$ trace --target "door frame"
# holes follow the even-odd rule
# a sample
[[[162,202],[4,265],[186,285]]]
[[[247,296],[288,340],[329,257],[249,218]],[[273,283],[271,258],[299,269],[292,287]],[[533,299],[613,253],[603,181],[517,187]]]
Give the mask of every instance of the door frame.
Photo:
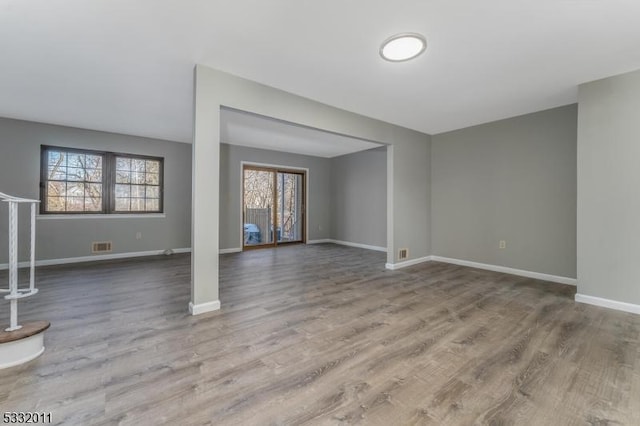
[[[240,246],[242,251],[264,248],[273,248],[279,245],[300,244],[306,244],[309,233],[309,174],[309,168],[280,165],[247,161],[240,161],[240,189],[241,193],[240,200]],[[254,167],[258,169],[270,169],[270,171],[282,172],[303,173],[304,201],[303,217],[304,225],[302,231],[302,240],[298,242],[288,242],[277,244],[277,238],[274,238],[274,243],[254,246],[245,246],[244,241],[244,172],[245,166]],[[274,205],[276,220],[277,223],[277,207]]]

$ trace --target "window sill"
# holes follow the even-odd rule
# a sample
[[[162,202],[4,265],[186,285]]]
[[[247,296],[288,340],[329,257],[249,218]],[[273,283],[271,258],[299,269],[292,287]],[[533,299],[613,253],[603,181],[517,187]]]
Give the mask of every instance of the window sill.
[[[52,214],[40,215],[42,214],[37,215],[37,220],[46,220],[69,219],[123,219],[142,218],[146,219],[153,218],[166,218],[166,213],[150,213],[148,214],[68,214],[60,215]]]

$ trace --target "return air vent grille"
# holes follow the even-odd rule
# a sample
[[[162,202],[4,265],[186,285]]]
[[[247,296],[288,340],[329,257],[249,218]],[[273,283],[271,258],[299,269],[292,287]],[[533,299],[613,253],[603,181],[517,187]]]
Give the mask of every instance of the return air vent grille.
[[[111,241],[108,241],[104,242],[92,242],[92,250],[91,248],[92,253],[102,253],[111,252],[112,250],[112,243]]]
[[[408,250],[407,248],[403,248],[398,250],[398,259],[400,260],[407,259],[408,257]]]

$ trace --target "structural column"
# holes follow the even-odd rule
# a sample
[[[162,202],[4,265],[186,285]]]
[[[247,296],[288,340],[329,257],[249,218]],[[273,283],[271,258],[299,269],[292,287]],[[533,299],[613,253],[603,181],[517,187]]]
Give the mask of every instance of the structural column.
[[[218,256],[219,240],[219,168],[220,140],[219,136],[220,108],[216,95],[214,84],[209,80],[201,78],[196,66],[194,77],[195,81],[194,100],[194,136],[192,148],[192,243],[191,298],[189,310],[194,315],[220,309],[219,292],[219,260]]]

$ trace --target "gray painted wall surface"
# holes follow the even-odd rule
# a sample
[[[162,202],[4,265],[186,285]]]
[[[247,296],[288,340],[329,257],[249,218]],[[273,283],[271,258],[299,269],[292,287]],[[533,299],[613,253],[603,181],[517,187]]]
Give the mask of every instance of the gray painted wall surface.
[[[579,87],[578,158],[578,292],[582,294],[640,305],[640,190],[640,71],[630,73],[585,84]]]
[[[123,218],[111,217],[103,218],[39,219],[37,223],[37,260],[90,256],[91,241],[114,241],[113,253],[120,253],[190,247],[191,183],[191,145],[152,139],[0,118],[0,192],[30,198],[39,199],[40,163],[40,144],[149,155],[164,157],[165,198],[164,203],[166,218]],[[0,263],[7,263],[7,206],[0,205]],[[28,217],[26,209],[21,216],[21,261],[28,259]],[[136,232],[142,232],[142,240],[135,240]]]
[[[241,161],[302,168],[308,168],[309,203],[307,207],[307,219],[309,223],[309,233],[307,240],[325,239],[330,237],[330,207],[331,203],[330,184],[330,176],[331,170],[330,159],[232,145],[221,143],[220,148],[220,245],[220,249],[242,248],[241,201]]]
[[[387,226],[386,201],[387,173],[386,168],[387,158],[387,147],[383,147],[338,157],[331,158],[331,238],[337,240],[358,243],[386,248]]]
[[[388,201],[393,207],[392,217],[388,217],[388,232],[391,227],[390,222],[394,223],[393,228],[394,237],[392,244],[388,244],[387,261],[395,264],[398,260],[398,250],[405,248],[409,250],[409,257],[405,260],[420,259],[432,254],[431,235],[431,212],[432,198],[431,171],[432,137],[427,134],[420,138],[412,138],[409,133],[399,139],[403,142],[395,145],[388,151],[387,172],[388,176],[387,195]],[[389,173],[391,163],[393,173]],[[392,186],[393,196],[389,195],[391,191]],[[387,241],[391,240],[388,236]]]
[[[432,137],[432,242],[434,255],[484,263],[572,278],[576,278],[576,151],[577,105],[562,107],[437,135]],[[498,249],[500,240],[506,240],[506,249]]]

